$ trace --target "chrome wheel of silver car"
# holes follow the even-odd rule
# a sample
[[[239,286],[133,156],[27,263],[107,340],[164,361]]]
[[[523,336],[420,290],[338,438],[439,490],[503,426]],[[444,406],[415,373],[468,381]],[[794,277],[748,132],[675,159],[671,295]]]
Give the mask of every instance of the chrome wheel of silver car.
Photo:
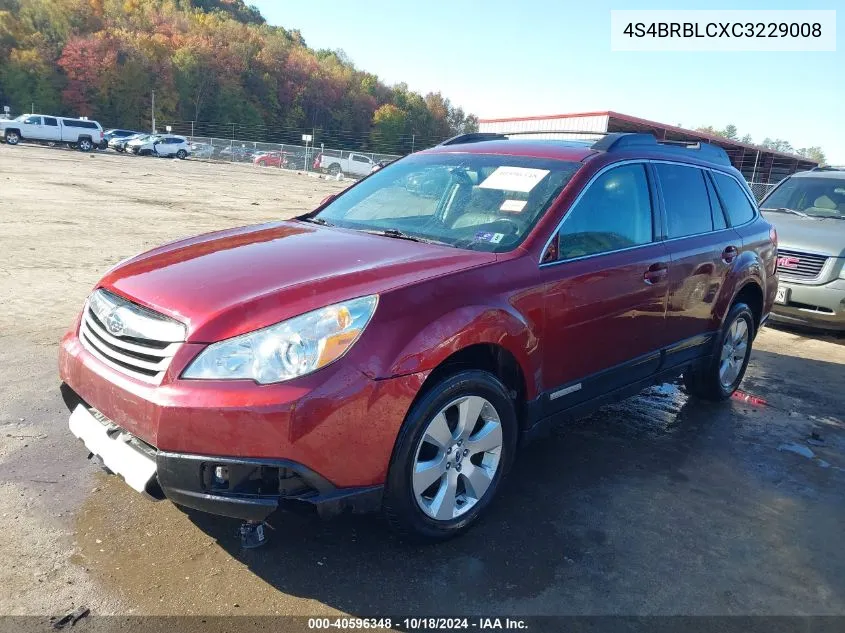
[[[412,489],[418,506],[427,516],[439,521],[448,521],[463,515],[485,496],[500,466],[503,443],[502,425],[498,412],[488,400],[479,396],[463,396],[452,401],[433,417],[426,428],[416,450],[412,474]]]
[[[742,318],[737,318],[731,326],[723,342],[720,359],[719,374],[720,382],[725,389],[731,389],[743,367],[748,350],[750,333],[747,322]]]

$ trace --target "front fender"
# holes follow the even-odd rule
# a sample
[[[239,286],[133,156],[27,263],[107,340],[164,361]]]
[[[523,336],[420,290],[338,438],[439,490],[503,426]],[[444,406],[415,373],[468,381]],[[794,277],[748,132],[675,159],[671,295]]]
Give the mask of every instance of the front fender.
[[[535,398],[537,393],[537,378],[539,370],[538,338],[532,325],[512,306],[494,306],[472,305],[458,308],[444,314],[414,335],[395,357],[387,372],[388,377],[431,371],[453,354],[469,346],[479,344],[491,344],[500,346],[512,354],[520,365],[526,382],[527,398]]]

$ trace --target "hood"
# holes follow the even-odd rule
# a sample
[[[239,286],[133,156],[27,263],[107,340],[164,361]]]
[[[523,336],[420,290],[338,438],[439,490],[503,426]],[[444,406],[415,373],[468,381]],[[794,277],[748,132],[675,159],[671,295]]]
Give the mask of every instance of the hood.
[[[378,293],[426,279],[495,261],[496,255],[398,239],[295,221],[289,221],[212,233],[169,244],[122,262],[106,274],[100,285],[152,309],[182,321],[188,325],[188,342],[213,342],[251,331],[342,300]]]
[[[788,250],[794,250],[820,254],[836,257],[845,256],[845,220],[829,219],[822,219],[811,217],[805,218],[791,214],[780,212],[763,212],[764,217],[777,229],[779,247]]]

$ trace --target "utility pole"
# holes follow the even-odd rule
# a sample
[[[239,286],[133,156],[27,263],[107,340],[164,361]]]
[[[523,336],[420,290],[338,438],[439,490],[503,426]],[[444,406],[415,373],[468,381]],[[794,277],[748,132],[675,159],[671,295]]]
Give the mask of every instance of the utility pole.
[[[412,140],[411,153],[415,152],[414,151],[415,141],[415,134],[412,134]]]
[[[194,121],[191,121],[191,138],[193,141],[194,135]]]
[[[34,114],[34,102],[32,102],[31,105],[31,114]]]
[[[151,115],[152,133],[155,134],[156,130],[155,107],[155,90],[151,90]]]

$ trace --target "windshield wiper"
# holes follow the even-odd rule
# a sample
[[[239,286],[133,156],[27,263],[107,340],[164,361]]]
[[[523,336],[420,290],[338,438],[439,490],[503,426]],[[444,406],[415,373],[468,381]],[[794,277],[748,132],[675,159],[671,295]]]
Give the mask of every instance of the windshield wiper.
[[[780,207],[778,208],[761,208],[762,211],[771,211],[788,213],[800,216],[806,218],[811,216],[803,212],[797,210],[784,207]]]
[[[304,222],[308,222],[318,224],[324,226],[334,226],[333,224],[322,218],[316,217],[301,217],[296,219]]]
[[[435,240],[412,235],[406,233],[400,230],[393,228],[374,230],[366,229],[362,229],[362,232],[371,234],[417,242],[433,244],[448,245],[447,243]]]

